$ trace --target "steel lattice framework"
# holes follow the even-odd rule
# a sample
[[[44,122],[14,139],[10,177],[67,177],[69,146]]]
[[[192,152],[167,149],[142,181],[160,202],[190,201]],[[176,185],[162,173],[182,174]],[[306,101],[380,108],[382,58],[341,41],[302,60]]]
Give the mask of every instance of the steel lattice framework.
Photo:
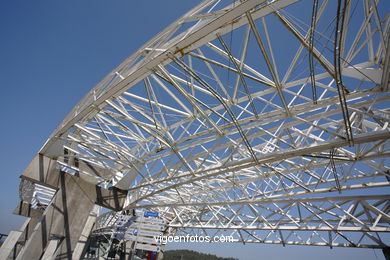
[[[239,1],[205,0],[143,46],[108,75],[71,111],[43,146],[40,153],[55,159],[63,171],[78,174],[87,181],[104,187],[112,186],[129,191],[126,209],[157,209],[168,221],[172,232],[214,236],[221,234],[232,235],[241,242],[383,248],[389,246],[390,219],[389,170],[390,143],[389,44],[390,15],[388,2],[384,0],[309,0]],[[79,166],[80,162],[99,168],[98,172]]]

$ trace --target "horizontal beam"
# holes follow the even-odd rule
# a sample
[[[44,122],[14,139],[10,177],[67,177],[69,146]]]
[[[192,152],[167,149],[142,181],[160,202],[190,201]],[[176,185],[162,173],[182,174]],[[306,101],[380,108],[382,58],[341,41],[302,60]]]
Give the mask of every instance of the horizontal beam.
[[[341,226],[337,227],[317,226],[308,226],[303,223],[298,223],[303,226],[283,226],[279,225],[271,226],[263,226],[259,225],[255,226],[247,225],[249,226],[230,225],[226,226],[220,225],[191,225],[169,224],[168,226],[173,228],[188,229],[198,229],[233,230],[271,230],[275,231],[279,230],[286,231],[321,231],[344,232],[390,232],[390,227],[363,227]]]
[[[144,205],[138,205],[131,208],[144,208],[157,207],[155,208],[164,207],[181,207],[192,206],[196,207],[203,206],[218,206],[247,205],[275,204],[276,203],[292,203],[309,202],[332,201],[353,201],[382,200],[390,200],[390,195],[366,195],[360,196],[339,196],[319,197],[301,198],[291,197],[284,199],[271,199],[263,198],[248,200],[229,201],[207,202],[203,202],[199,203],[195,202],[191,203],[182,203],[164,204],[154,205],[156,204]]]
[[[292,245],[296,245],[315,246],[319,246],[336,247],[340,247],[361,248],[367,248],[380,249],[384,248],[383,246],[372,244],[361,244],[355,245],[357,244],[339,243],[333,243],[317,242],[313,242],[293,241],[287,241],[267,240],[262,241],[256,240],[236,240],[235,242],[241,243],[268,244]]]

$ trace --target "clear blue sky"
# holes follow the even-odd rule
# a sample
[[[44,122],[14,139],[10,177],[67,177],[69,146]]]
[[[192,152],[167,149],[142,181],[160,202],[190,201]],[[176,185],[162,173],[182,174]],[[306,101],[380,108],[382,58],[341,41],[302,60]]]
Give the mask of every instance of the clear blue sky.
[[[19,227],[24,218],[10,214],[18,202],[18,187],[20,174],[57,125],[78,101],[101,79],[123,60],[144,43],[192,7],[198,4],[201,0],[130,1],[118,0],[4,0],[0,2],[0,87],[1,91],[0,114],[0,126],[1,142],[0,157],[2,184],[0,191],[0,233],[6,233]],[[168,245],[168,249],[185,248],[216,254],[222,256],[231,256],[243,259],[317,259],[384,259],[381,251],[369,249],[332,249],[316,247],[257,245],[207,244],[176,244]]]

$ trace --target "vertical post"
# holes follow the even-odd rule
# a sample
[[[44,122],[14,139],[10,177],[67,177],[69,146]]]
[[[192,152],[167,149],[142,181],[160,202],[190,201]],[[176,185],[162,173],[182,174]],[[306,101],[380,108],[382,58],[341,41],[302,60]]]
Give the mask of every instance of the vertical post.
[[[135,246],[133,241],[130,240],[125,242],[125,260],[132,260],[133,258],[134,253],[133,248],[133,246]]]
[[[161,247],[160,252],[158,252],[157,259],[158,260],[162,260],[163,259],[163,255],[164,253],[163,252],[165,248],[165,245],[164,244],[161,244],[160,248]]]

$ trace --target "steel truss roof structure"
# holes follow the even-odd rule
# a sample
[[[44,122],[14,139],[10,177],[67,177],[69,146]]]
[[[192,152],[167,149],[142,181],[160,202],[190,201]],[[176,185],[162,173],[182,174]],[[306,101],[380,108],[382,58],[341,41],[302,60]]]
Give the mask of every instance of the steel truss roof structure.
[[[390,143],[389,44],[390,15],[388,2],[383,0],[277,0],[271,1],[253,0],[239,1],[205,0],[152,39],[105,77],[67,116],[43,146],[40,153],[57,161],[58,167],[71,174],[77,173],[87,181],[103,187],[113,186],[129,192],[126,209],[154,209],[167,219],[172,232],[215,236],[221,234],[233,235],[239,242],[382,248],[389,246],[390,217],[389,168]],[[101,170],[95,171],[78,165],[82,162]]]

